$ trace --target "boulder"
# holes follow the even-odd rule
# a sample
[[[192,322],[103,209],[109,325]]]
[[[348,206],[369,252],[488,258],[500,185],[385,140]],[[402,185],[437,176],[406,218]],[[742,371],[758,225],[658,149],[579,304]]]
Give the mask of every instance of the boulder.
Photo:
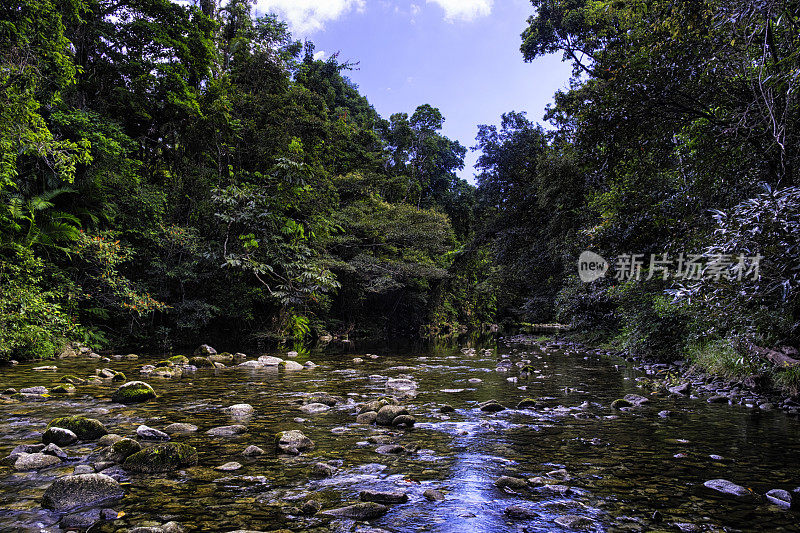
[[[528,488],[528,483],[525,479],[508,476],[502,476],[493,482],[497,488],[501,490],[510,490],[516,492],[524,490]]]
[[[401,415],[408,415],[409,413],[405,407],[396,405],[384,405],[377,413],[376,422],[378,425],[391,426],[395,418]]]
[[[356,422],[360,424],[365,424],[370,425],[375,423],[377,419],[378,413],[374,411],[367,411],[367,412],[359,414],[356,419]]]
[[[275,437],[277,451],[281,453],[285,453],[294,455],[298,455],[304,451],[309,451],[314,449],[314,444],[312,440],[307,437],[301,432],[296,430],[278,432]]]
[[[235,418],[247,417],[254,413],[254,408],[249,404],[236,404],[225,409],[226,412],[231,416]]]
[[[48,444],[53,443],[59,446],[66,446],[74,443],[79,439],[75,433],[68,429],[56,427],[50,427],[42,434],[42,442],[47,445]]]
[[[199,428],[195,425],[187,423],[174,423],[167,425],[164,429],[164,431],[169,434],[184,433],[190,433],[197,432]]]
[[[398,491],[386,491],[364,490],[360,492],[359,496],[362,502],[373,502],[383,504],[398,504],[405,503],[409,500],[407,493]]]
[[[201,357],[193,357],[189,359],[189,364],[197,368],[214,368],[214,363],[207,357]]]
[[[269,366],[276,367],[280,365],[283,361],[283,359],[271,356],[262,356],[258,358],[258,362],[265,366]]]
[[[738,499],[745,500],[752,499],[757,496],[747,489],[730,481],[723,479],[715,479],[704,482],[704,486],[719,493]]]
[[[228,426],[222,426],[213,428],[206,431],[206,434],[210,436],[221,437],[230,437],[239,435],[243,434],[247,432],[247,427],[243,425],[230,425]]]
[[[388,512],[388,507],[377,503],[370,502],[366,502],[330,510],[324,511],[319,514],[342,518],[347,518],[355,520],[372,520],[380,517]]]
[[[121,463],[130,456],[142,450],[142,446],[138,441],[128,438],[123,438],[110,446],[104,454],[104,459],[117,463]]]
[[[150,427],[145,425],[140,425],[136,431],[138,437],[144,440],[163,441],[171,440],[168,434],[164,432]]]
[[[423,497],[427,500],[432,502],[435,501],[444,501],[445,497],[443,493],[436,489],[428,488],[423,493]]]
[[[413,416],[409,415],[399,415],[393,419],[392,424],[395,427],[399,427],[410,428],[414,426],[416,422],[416,420]]]
[[[107,501],[121,498],[124,493],[118,482],[107,475],[95,473],[66,476],[58,479],[45,490],[42,501],[43,507],[57,511],[62,512],[81,507],[95,505]]]
[[[73,432],[80,441],[89,441],[97,439],[107,434],[108,432],[104,425],[99,420],[76,415],[61,417],[53,420],[48,424],[48,428],[55,427],[67,429]]]
[[[29,471],[38,470],[52,466],[61,463],[61,459],[53,455],[52,455],[39,452],[30,454],[24,453],[18,455],[13,465],[15,470],[20,471]]]
[[[112,401],[124,404],[132,404],[145,402],[150,400],[156,398],[156,393],[150,385],[141,381],[131,381],[120,386],[112,395]]]
[[[217,351],[214,348],[207,344],[202,344],[195,350],[194,355],[197,356],[203,356],[216,355]]]
[[[321,413],[327,411],[331,409],[328,405],[321,403],[312,403],[301,406],[300,409],[301,411],[307,414],[316,414]]]
[[[184,467],[195,466],[198,461],[198,456],[195,448],[186,444],[169,442],[142,450],[131,455],[124,461],[123,466],[128,471],[143,473],[157,473],[174,471]]]
[[[494,413],[502,411],[506,409],[505,407],[496,400],[492,399],[484,402],[479,403],[478,405],[481,411],[490,413]]]
[[[279,368],[288,371],[298,371],[304,369],[303,365],[295,361],[283,361],[279,364]]]
[[[221,471],[235,471],[240,469],[243,467],[241,463],[235,462],[228,462],[224,464],[215,468],[216,470]]]
[[[511,505],[505,509],[504,513],[510,518],[516,520],[528,520],[536,518],[540,515],[534,511],[526,507],[518,505]]]
[[[254,445],[249,445],[242,453],[242,455],[248,457],[255,457],[259,456],[264,455],[265,451],[259,447]]]

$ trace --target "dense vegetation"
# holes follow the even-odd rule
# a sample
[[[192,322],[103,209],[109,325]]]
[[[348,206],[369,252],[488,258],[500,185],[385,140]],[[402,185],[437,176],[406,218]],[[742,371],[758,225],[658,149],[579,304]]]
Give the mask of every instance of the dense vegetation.
[[[247,0],[182,6],[167,0],[135,0],[120,3],[103,0],[22,0],[2,6],[2,79],[0,198],[0,358],[52,355],[66,338],[96,346],[168,348],[204,340],[220,340],[223,345],[331,333],[379,335],[415,333],[428,318],[433,296],[453,259],[449,254],[470,236],[475,189],[456,177],[467,149],[440,134],[444,118],[430,105],[422,105],[413,113],[381,118],[343,73],[354,65],[313,60],[313,45],[293,41],[285,25],[272,16],[253,18]]]
[[[800,100],[800,4],[781,0],[626,1],[533,0],[536,10],[522,36],[524,60],[559,51],[574,65],[570,90],[558,93],[546,116],[555,128],[547,133],[518,113],[505,114],[501,128],[481,127],[478,138],[481,150],[478,198],[482,227],[475,240],[492,250],[499,270],[498,307],[509,322],[557,320],[632,351],[667,360],[690,356],[717,371],[742,374],[761,372],[768,364],[747,348],[753,345],[782,347],[791,355],[800,340]],[[613,275],[585,284],[577,276],[577,259],[582,250],[592,250],[610,260],[623,254],[642,254],[641,279],[616,279]],[[677,258],[682,253],[706,256],[701,279],[678,279],[650,266],[650,256]],[[737,270],[736,257],[763,255],[758,276]],[[714,272],[713,259],[727,256],[735,260]],[[776,376],[789,382],[796,377],[791,369]]]
[[[558,321],[632,351],[663,358],[693,357],[726,372],[758,372],[764,362],[749,355],[746,346],[797,346],[800,339],[800,214],[799,151],[800,6],[788,0],[680,0],[533,0],[535,12],[522,36],[522,60],[560,51],[575,67],[570,89],[556,94],[544,129],[517,111],[504,114],[500,127],[479,126],[477,189],[456,177],[467,149],[440,134],[445,117],[429,104],[382,119],[345,75],[351,64],[313,59],[313,44],[296,42],[275,16],[253,18],[248,2],[176,4],[166,0],[18,0],[2,7],[0,214],[0,358],[52,355],[66,338],[100,346],[145,346],[164,349],[218,338],[225,344],[305,337],[326,333],[380,336],[476,328],[486,324]],[[683,254],[763,256],[759,278],[739,278],[736,264],[698,280],[667,279],[650,268],[650,256]],[[592,250],[608,258],[630,253],[644,256],[641,280],[620,280],[611,275],[588,284],[578,280],[576,262],[582,250]]]

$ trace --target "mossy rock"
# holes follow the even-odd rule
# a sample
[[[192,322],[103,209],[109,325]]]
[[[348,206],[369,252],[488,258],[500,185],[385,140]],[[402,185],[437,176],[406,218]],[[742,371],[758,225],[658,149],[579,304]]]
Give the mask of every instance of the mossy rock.
[[[123,466],[127,471],[142,473],[159,473],[175,471],[181,468],[197,465],[198,459],[197,450],[190,445],[170,442],[162,444],[136,452],[125,459]]]
[[[185,356],[181,355],[177,355],[169,358],[168,361],[172,362],[175,365],[180,365],[189,364],[189,360],[190,359]]]
[[[519,402],[517,406],[518,409],[522,409],[531,408],[535,407],[537,403],[536,399],[532,398],[525,398]]]
[[[112,382],[123,382],[127,381],[125,374],[121,372],[117,372],[112,379]]]
[[[619,409],[633,406],[633,404],[627,400],[623,399],[616,399],[618,400],[614,400],[611,404],[611,408],[619,410]]]
[[[158,362],[153,366],[161,368],[166,367],[173,367],[174,363],[168,360],[163,360]]]
[[[86,383],[86,380],[78,377],[72,374],[65,374],[59,381],[60,383],[64,383],[76,385],[80,385]]]
[[[75,386],[69,383],[64,383],[51,388],[50,392],[54,394],[67,394],[76,392]]]
[[[136,440],[128,438],[123,438],[110,446],[106,455],[107,459],[118,463],[122,462],[130,456],[142,450],[141,444]]]
[[[79,440],[88,441],[97,439],[109,433],[106,428],[99,420],[85,417],[78,415],[71,416],[62,417],[52,420],[47,427],[57,427],[70,430],[77,436]]]
[[[206,357],[193,357],[189,359],[189,364],[190,364],[198,368],[214,368],[214,364],[211,360]]]
[[[156,393],[150,385],[141,381],[132,381],[124,384],[117,389],[112,396],[112,401],[117,403],[128,404],[140,403],[148,401],[157,397]]]

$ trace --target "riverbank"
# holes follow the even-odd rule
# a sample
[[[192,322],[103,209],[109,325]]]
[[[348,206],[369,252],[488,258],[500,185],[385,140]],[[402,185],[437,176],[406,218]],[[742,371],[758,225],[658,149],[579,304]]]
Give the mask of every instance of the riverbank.
[[[631,367],[647,376],[637,378],[637,386],[648,391],[678,395],[693,399],[702,399],[710,403],[726,403],[764,411],[777,409],[795,417],[800,416],[800,399],[793,381],[776,381],[769,373],[759,374],[748,373],[745,366],[725,365],[725,357],[733,357],[732,353],[710,355],[706,352],[696,352],[688,358],[666,363],[649,361],[642,356],[630,355],[607,346],[593,346],[576,333],[558,336],[516,335],[505,340],[523,344],[554,347],[591,353]]]

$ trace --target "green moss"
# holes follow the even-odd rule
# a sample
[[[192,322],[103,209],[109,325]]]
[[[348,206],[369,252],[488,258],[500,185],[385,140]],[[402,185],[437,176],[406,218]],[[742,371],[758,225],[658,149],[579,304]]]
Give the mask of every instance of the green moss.
[[[72,374],[66,374],[58,381],[61,383],[65,383],[77,385],[83,384],[87,381]]]
[[[532,398],[525,398],[519,402],[517,406],[518,409],[522,409],[531,408],[535,407],[537,403],[536,399]]]
[[[165,360],[157,362],[154,366],[157,367],[173,367],[174,365],[171,361]]]
[[[190,364],[198,368],[213,368],[214,366],[212,361],[206,357],[193,357],[189,359],[189,364]]]
[[[98,420],[76,415],[57,418],[48,423],[48,427],[57,427],[69,430],[76,434],[79,440],[87,441],[99,438],[107,434],[108,432],[104,425]]]
[[[108,459],[117,462],[122,462],[130,456],[142,450],[141,444],[135,440],[128,438],[123,438],[110,446],[109,450]]]
[[[127,404],[140,403],[148,401],[157,397],[156,393],[149,384],[141,381],[133,381],[124,384],[117,389],[112,396],[112,401],[119,403]]]
[[[633,405],[632,403],[624,399],[616,399],[618,400],[614,400],[611,404],[611,408],[619,410],[620,409],[626,407],[632,407]]]
[[[112,382],[125,382],[126,378],[125,374],[121,372],[117,372],[112,379]]]
[[[50,388],[50,392],[56,394],[66,394],[75,392],[75,388],[73,384],[65,383],[56,386],[51,389]]]
[[[197,452],[194,447],[180,443],[165,443],[136,452],[125,459],[123,465],[126,470],[141,473],[152,473],[169,472],[185,467],[196,465],[198,460]]]
[[[189,359],[185,356],[181,355],[175,355],[177,356],[173,356],[168,359],[169,361],[176,365],[180,365],[187,364],[189,363]]]

